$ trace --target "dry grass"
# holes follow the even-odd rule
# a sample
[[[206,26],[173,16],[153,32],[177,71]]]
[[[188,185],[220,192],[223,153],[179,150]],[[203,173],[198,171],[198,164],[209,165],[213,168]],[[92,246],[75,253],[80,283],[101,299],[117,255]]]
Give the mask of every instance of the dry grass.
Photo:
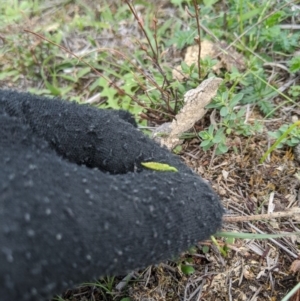
[[[257,137],[240,142],[241,153],[237,154],[231,153],[212,159],[212,154],[198,154],[199,160],[189,155],[186,161],[191,167],[199,171],[201,175],[209,179],[215,189],[222,197],[223,203],[227,211],[228,216],[237,216],[246,217],[259,214],[282,212],[288,209],[299,208],[299,200],[298,195],[299,181],[295,176],[299,169],[293,158],[293,154],[288,150],[282,152],[277,151],[271,157],[269,162],[261,165],[257,164],[268,144],[264,137]],[[260,240],[236,240],[234,245],[229,246],[228,258],[223,258],[216,252],[213,257],[213,266],[212,271],[217,273],[212,282],[210,289],[205,292],[210,296],[202,300],[279,300],[297,283],[297,279],[290,270],[290,266],[298,257],[298,248],[299,238],[295,236],[291,238]],[[265,233],[292,232],[299,230],[299,212],[297,217],[254,221],[255,222],[223,223],[224,230],[232,232]],[[187,151],[194,156],[193,151],[190,150],[192,146],[188,144]]]

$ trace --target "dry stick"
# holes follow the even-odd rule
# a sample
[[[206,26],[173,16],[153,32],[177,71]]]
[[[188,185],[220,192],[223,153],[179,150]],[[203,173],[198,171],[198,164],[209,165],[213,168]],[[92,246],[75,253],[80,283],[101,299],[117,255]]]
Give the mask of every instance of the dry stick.
[[[296,254],[287,248],[282,244],[276,240],[272,238],[269,238],[269,240],[282,249],[287,253],[293,257],[297,259],[298,258],[299,258],[298,254]],[[254,224],[248,223],[248,225],[256,231],[261,234],[266,234],[258,228],[253,225]]]
[[[158,61],[159,47],[157,37],[157,25],[158,21],[154,15],[153,21],[154,27],[154,35],[153,33],[156,48],[157,58],[157,63],[158,65]],[[163,73],[163,76],[164,80],[162,85],[160,89],[159,89],[163,95],[165,92],[165,84],[169,85],[169,84],[166,77],[165,77]],[[168,108],[168,112],[172,112],[175,114],[176,111],[172,110],[170,106],[170,100],[169,93],[166,93],[167,100],[166,103]],[[171,89],[171,93],[173,93],[173,97],[176,95],[174,94]]]
[[[159,49],[157,39],[157,25],[158,21],[154,15],[153,21],[154,25],[154,38],[156,50],[157,57],[158,57]]]
[[[298,214],[300,214],[300,208],[296,208],[296,209],[286,211],[276,212],[268,214],[263,214],[248,216],[224,216],[223,218],[223,222],[231,222],[229,223],[240,222],[256,221],[261,220],[268,220],[276,218],[283,218],[292,217]]]
[[[158,54],[154,49],[146,31],[136,11],[135,10],[134,6],[129,2],[131,1],[125,1],[129,8],[132,13],[137,21],[139,25],[139,26],[143,32],[144,36],[145,36],[150,47],[152,51],[154,58],[154,60],[157,60]]]
[[[139,26],[141,29],[143,33],[146,38],[149,45],[153,54],[153,57],[151,56],[147,50],[142,47],[141,47],[149,56],[150,57],[160,73],[163,77],[168,86],[170,86],[170,83],[162,69],[159,63],[158,58],[158,52],[156,52],[145,29],[133,5],[127,0],[125,0],[125,2],[128,6],[133,15],[137,21]],[[170,91],[173,97],[176,97],[172,88],[170,88]],[[154,42],[157,44],[157,41]]]
[[[198,37],[195,38],[195,40],[198,44],[198,71],[199,81],[201,78],[201,61],[200,63],[201,55],[201,29],[200,24],[198,11],[199,7],[197,3],[197,0],[193,0],[193,2],[195,9],[195,14],[197,25]]]

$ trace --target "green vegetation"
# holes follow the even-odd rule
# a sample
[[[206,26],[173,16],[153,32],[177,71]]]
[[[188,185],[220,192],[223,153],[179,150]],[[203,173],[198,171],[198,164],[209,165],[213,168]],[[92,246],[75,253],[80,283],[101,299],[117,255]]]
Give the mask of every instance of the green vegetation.
[[[238,65],[231,68],[218,70],[219,76],[225,78],[218,97],[207,107],[216,110],[217,125],[212,128],[208,126],[198,133],[199,144],[205,151],[216,145],[216,154],[223,154],[231,149],[227,142],[227,137],[239,135],[249,137],[262,130],[262,123],[256,120],[249,122],[245,119],[247,105],[261,113],[262,119],[274,116],[281,105],[277,99],[281,92],[277,83],[283,75],[279,73],[270,81],[267,66],[276,58],[284,60],[291,75],[295,75],[300,69],[300,55],[294,56],[299,40],[299,32],[283,28],[279,25],[296,17],[296,13],[288,3],[279,4],[272,1],[232,1],[225,6],[217,1],[198,1],[200,10],[196,11],[195,1],[170,1],[176,6],[176,14],[172,18],[158,19],[155,4],[136,1],[147,6],[141,20],[135,7],[127,2],[122,6],[106,3],[99,4],[96,11],[82,1],[75,1],[76,8],[70,17],[68,10],[70,2],[62,3],[59,10],[54,11],[54,21],[50,24],[40,22],[43,15],[53,13],[47,5],[38,1],[14,1],[12,6],[1,6],[1,30],[10,26],[15,30],[15,34],[6,36],[4,46],[0,51],[0,55],[4,58],[0,80],[17,84],[22,77],[29,78],[34,83],[29,91],[39,94],[66,97],[80,102],[100,93],[96,105],[103,108],[123,108],[137,115],[143,113],[139,123],[145,124],[145,119],[161,123],[172,119],[182,106],[183,93],[197,86],[206,76],[213,76],[213,68],[219,61],[215,58],[205,57],[197,64],[188,65],[182,61],[181,67],[185,80],[181,83],[172,77],[173,64],[167,57],[167,51],[172,45],[178,50],[195,43],[200,30],[202,39],[208,39],[215,43],[225,41],[227,45],[233,45],[242,56],[245,67],[238,70]],[[130,37],[131,45],[126,50],[125,46],[120,50],[122,24],[128,20],[136,26]],[[87,49],[80,51],[72,51],[72,39],[67,37],[73,34],[85,36],[79,42]],[[299,86],[292,84],[286,90],[287,94],[293,97],[300,95]],[[96,36],[99,31],[103,36],[111,35],[108,48]],[[219,52],[230,55],[228,48],[219,46]],[[32,16],[38,19],[30,28],[30,21]],[[196,21],[196,14],[201,12],[200,25]],[[20,27],[26,19],[29,26]],[[188,15],[184,10],[184,5],[188,5]],[[23,30],[29,28],[33,33]]]
[[[293,147],[299,144],[300,144],[300,128],[298,127],[300,124],[299,122],[294,125],[285,124],[280,127],[276,132],[269,132],[269,135],[274,138],[278,141],[280,138],[280,142],[277,146],[277,147],[282,149],[283,145],[287,145],[291,147]],[[281,136],[285,134],[287,134],[283,137]]]

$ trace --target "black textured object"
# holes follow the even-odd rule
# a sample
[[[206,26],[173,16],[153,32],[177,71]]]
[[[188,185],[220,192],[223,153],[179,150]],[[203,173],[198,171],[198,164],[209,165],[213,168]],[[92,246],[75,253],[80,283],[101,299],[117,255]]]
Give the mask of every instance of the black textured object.
[[[88,106],[4,90],[0,90],[0,294],[0,301],[45,300],[53,295],[82,282],[90,281],[104,275],[119,275],[136,268],[140,268],[172,257],[199,241],[207,238],[220,228],[223,210],[218,198],[208,185],[177,158],[138,131],[130,114],[120,111],[99,110]],[[140,162],[153,161],[166,163],[177,168],[179,172],[161,172],[143,169]]]

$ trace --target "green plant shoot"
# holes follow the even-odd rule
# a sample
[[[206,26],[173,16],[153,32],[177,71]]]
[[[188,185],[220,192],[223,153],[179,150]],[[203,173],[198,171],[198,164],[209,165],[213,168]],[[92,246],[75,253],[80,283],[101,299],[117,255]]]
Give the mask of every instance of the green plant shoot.
[[[167,164],[155,162],[142,162],[141,165],[149,169],[155,170],[158,171],[167,171],[178,172],[178,170],[174,167]]]

